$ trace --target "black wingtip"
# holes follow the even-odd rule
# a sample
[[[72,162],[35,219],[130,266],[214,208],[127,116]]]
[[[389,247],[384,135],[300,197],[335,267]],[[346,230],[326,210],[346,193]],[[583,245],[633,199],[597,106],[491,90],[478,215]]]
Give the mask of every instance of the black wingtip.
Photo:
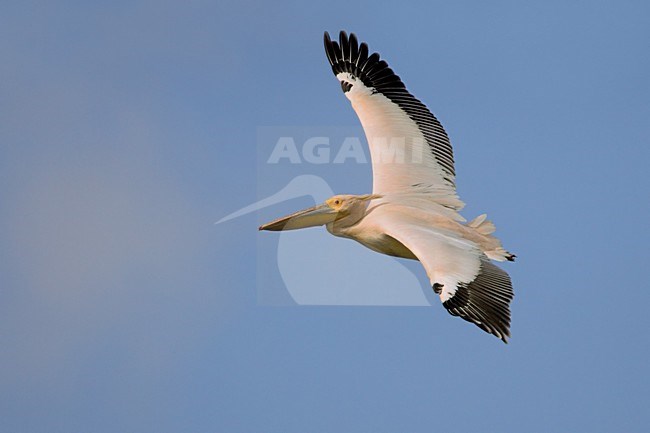
[[[514,296],[510,278],[507,273],[493,264],[485,257],[481,257],[481,264],[479,273],[473,281],[467,284],[459,285],[454,293],[448,299],[444,301],[443,305],[451,315],[459,317],[468,322],[473,323],[484,331],[495,336],[507,344],[510,336],[510,325],[511,321],[510,304]]]

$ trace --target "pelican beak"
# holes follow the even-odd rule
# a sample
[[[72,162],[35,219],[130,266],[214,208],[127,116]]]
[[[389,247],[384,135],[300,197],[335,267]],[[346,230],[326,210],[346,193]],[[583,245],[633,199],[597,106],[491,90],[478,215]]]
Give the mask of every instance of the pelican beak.
[[[326,204],[321,204],[292,214],[275,220],[259,227],[259,230],[277,231],[298,229],[316,226],[324,225],[335,220],[338,212],[331,208]]]

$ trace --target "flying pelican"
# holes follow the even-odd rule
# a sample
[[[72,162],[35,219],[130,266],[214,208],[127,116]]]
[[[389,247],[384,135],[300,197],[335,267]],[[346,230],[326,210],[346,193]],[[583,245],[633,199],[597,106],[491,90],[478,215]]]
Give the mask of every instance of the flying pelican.
[[[420,261],[424,267],[432,287],[449,313],[472,323],[506,343],[510,335],[510,303],[514,295],[509,275],[490,261],[514,260],[515,256],[504,249],[498,239],[492,235],[496,227],[482,214],[468,223],[459,213],[464,205],[456,194],[454,161],[451,143],[441,124],[425,105],[408,92],[400,78],[377,53],[370,54],[366,43],[359,44],[355,35],[341,31],[338,44],[325,31],[324,38],[325,51],[333,72],[361,122],[370,148],[373,174],[373,192],[365,195],[335,195],[321,204],[262,225],[259,230],[291,230],[324,225],[331,234],[339,237],[350,238],[379,253]]]

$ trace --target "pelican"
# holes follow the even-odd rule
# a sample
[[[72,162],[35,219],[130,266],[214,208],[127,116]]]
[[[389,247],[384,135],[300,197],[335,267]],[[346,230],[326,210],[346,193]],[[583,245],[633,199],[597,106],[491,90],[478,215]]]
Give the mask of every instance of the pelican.
[[[362,124],[370,150],[373,176],[372,193],[363,195],[335,195],[323,203],[264,224],[258,229],[271,231],[292,230],[324,225],[331,235],[352,239],[376,252],[401,258],[421,261],[433,290],[440,298],[443,306],[451,315],[458,316],[507,343],[510,336],[510,303],[514,296],[509,275],[491,261],[513,261],[516,256],[506,250],[494,235],[495,225],[483,214],[468,222],[459,213],[464,205],[456,193],[453,151],[449,138],[441,124],[425,105],[408,92],[400,78],[376,52],[371,54],[366,43],[359,43],[355,35],[341,31],[338,42],[332,40],[326,31],[324,35],[325,51],[333,72]]]

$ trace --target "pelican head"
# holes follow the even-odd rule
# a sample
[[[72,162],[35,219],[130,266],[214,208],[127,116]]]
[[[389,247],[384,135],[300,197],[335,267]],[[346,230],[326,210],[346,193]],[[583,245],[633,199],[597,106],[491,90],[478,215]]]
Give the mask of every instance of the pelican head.
[[[281,231],[299,229],[316,226],[327,225],[329,231],[334,226],[348,227],[355,224],[362,219],[365,215],[366,210],[371,199],[380,197],[376,195],[369,194],[367,195],[336,195],[328,199],[322,204],[302,210],[260,226],[258,230]]]

